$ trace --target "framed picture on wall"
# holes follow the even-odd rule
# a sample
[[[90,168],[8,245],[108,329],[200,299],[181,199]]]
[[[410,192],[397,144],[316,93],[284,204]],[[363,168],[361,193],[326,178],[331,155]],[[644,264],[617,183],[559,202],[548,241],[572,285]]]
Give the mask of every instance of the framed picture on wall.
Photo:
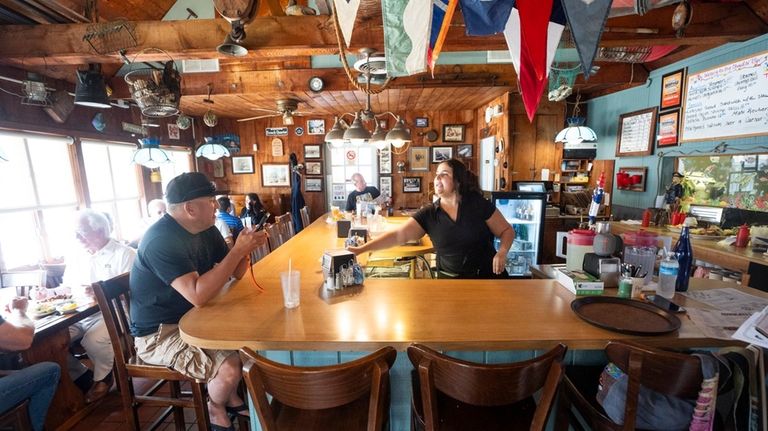
[[[307,122],[308,135],[324,135],[325,133],[324,123],[324,119],[309,119]]]
[[[392,196],[392,176],[379,176],[379,189],[382,195]]]
[[[322,158],[321,144],[308,144],[304,146],[304,159],[318,159]]]
[[[465,125],[461,124],[447,124],[443,126],[443,142],[464,142],[465,134]]]
[[[620,190],[644,192],[646,188],[647,172],[648,167],[620,167],[616,176],[616,188]]]
[[[305,171],[306,175],[322,175],[322,162],[320,161],[306,161],[305,164]]]
[[[653,107],[620,115],[617,137],[616,156],[638,156],[651,155],[653,151],[653,143],[655,140],[657,107]]]
[[[431,147],[432,153],[431,163],[440,163],[449,159],[453,158],[453,147],[449,146],[437,146],[435,147]]]
[[[685,80],[685,69],[682,69],[663,75],[661,84],[660,109],[676,108],[681,106],[683,92],[683,88]]]
[[[388,144],[386,147],[378,151],[379,163],[379,174],[392,174],[392,161],[391,148]]]
[[[657,147],[674,146],[678,144],[678,140],[680,120],[680,114],[679,110],[673,110],[673,111],[659,114],[659,129]]]
[[[254,166],[253,155],[247,156],[232,156],[232,170],[233,174],[254,174]]]
[[[422,177],[403,177],[403,193],[421,193],[421,185]]]
[[[416,117],[414,121],[415,127],[420,128],[424,128],[429,127],[429,121],[427,117]]]
[[[322,178],[313,178],[305,177],[305,182],[304,186],[305,192],[322,192],[323,188],[322,187]]]
[[[290,187],[290,171],[289,164],[265,164],[267,163],[261,165],[262,177],[262,185],[265,187]]]
[[[210,162],[212,163],[213,169],[213,177],[216,178],[221,178],[225,177],[223,158],[221,158]]]
[[[471,144],[462,144],[457,146],[457,157],[466,159],[468,158],[472,158],[473,154],[473,145]]]
[[[410,147],[408,150],[408,161],[411,171],[429,171],[429,147]]]

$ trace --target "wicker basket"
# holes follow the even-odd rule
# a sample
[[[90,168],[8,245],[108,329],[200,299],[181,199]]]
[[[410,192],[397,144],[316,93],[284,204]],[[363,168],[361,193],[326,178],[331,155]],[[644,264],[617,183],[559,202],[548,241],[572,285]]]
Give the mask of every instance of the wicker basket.
[[[124,77],[130,88],[132,96],[140,108],[143,115],[150,117],[166,117],[178,114],[181,95],[181,74],[176,70],[175,63],[171,60],[165,63],[164,70],[145,68],[129,71]]]

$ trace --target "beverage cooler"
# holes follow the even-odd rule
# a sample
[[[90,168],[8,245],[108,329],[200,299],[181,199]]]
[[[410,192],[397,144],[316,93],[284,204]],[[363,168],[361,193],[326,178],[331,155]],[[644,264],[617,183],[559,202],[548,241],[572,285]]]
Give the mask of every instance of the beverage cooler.
[[[546,193],[515,191],[517,192],[492,192],[492,201],[496,207],[513,228],[515,232],[515,238],[507,256],[506,269],[511,277],[522,277],[531,276],[529,265],[539,263],[543,234],[545,210],[547,198]],[[498,250],[500,242],[497,238],[495,244]]]

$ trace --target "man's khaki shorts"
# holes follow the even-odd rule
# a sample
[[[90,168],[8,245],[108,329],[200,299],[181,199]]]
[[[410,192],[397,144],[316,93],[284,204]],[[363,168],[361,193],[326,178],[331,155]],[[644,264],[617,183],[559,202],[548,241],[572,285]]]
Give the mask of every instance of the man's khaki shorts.
[[[161,324],[157,332],[146,336],[135,338],[135,345],[139,358],[149,364],[168,366],[189,377],[204,381],[208,381],[216,376],[219,368],[226,358],[236,352],[223,350],[208,350],[188,345],[181,337],[177,324]]]

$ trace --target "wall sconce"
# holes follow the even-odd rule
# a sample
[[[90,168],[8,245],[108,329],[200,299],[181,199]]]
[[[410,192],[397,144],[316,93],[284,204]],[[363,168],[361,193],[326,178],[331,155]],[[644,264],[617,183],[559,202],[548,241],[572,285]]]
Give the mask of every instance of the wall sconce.
[[[171,161],[167,153],[159,147],[160,138],[156,137],[146,137],[137,140],[142,146],[134,154],[132,162],[146,167],[152,169],[158,168],[161,164],[170,163]]]

